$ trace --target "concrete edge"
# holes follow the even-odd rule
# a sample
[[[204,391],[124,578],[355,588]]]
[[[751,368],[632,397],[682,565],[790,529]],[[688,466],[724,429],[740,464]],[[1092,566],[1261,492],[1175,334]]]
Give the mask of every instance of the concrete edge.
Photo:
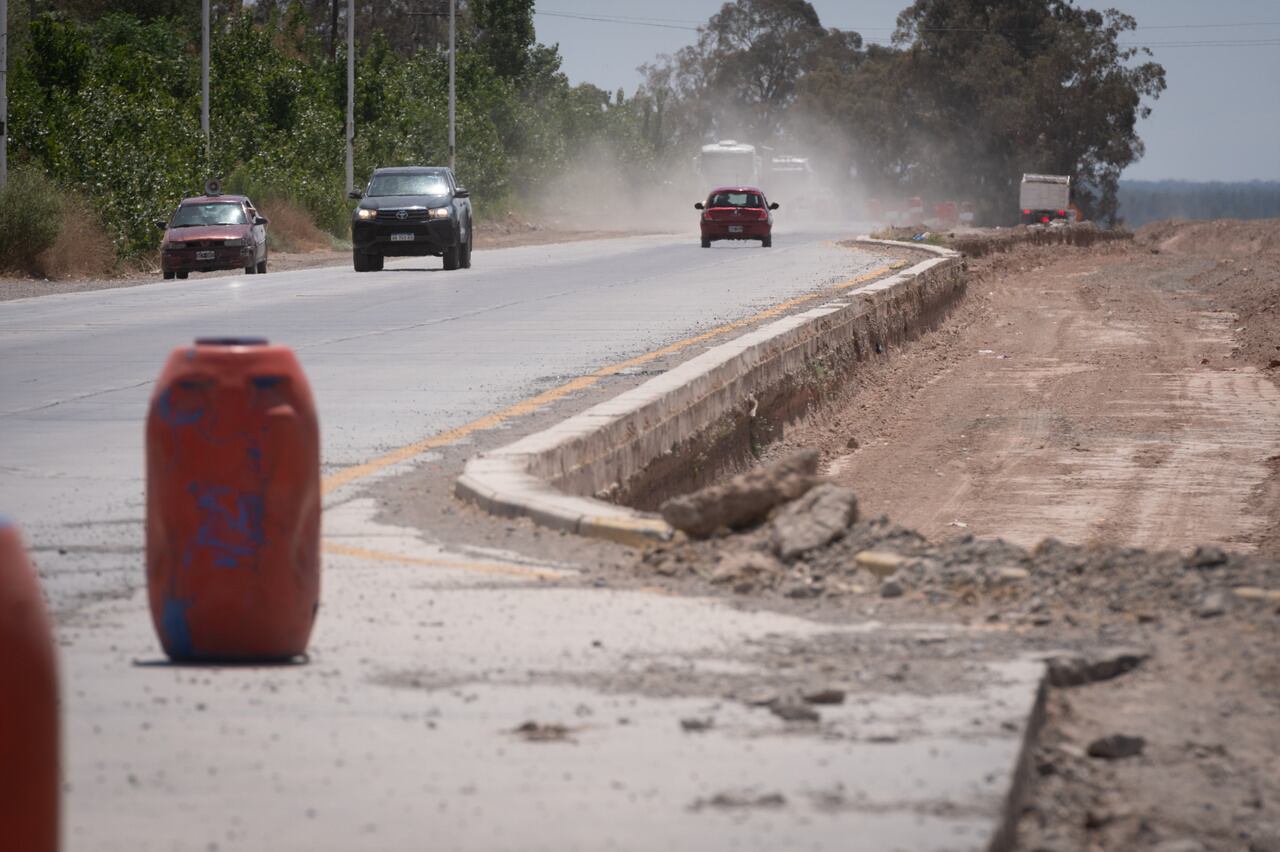
[[[1031,784],[1034,771],[1034,756],[1046,719],[1046,709],[1049,686],[1049,667],[1047,662],[1042,662],[1040,677],[1032,705],[1028,714],[1017,756],[1010,770],[1008,786],[998,819],[996,829],[987,848],[987,852],[1013,852],[1017,845],[1017,829],[1022,813],[1022,808]]]
[[[665,541],[673,537],[674,530],[658,516],[590,497],[568,494],[552,485],[545,472],[563,469],[578,457],[616,452],[620,442],[632,441],[656,419],[681,420],[684,432],[697,432],[715,421],[705,413],[691,414],[696,404],[718,393],[741,389],[742,378],[760,369],[761,361],[778,360],[779,352],[809,351],[824,344],[824,332],[845,329],[846,324],[831,321],[834,316],[867,309],[869,303],[924,287],[931,272],[939,267],[962,268],[962,254],[940,247],[859,237],[854,242],[895,248],[921,250],[937,255],[871,282],[832,301],[798,314],[785,316],[714,347],[667,372],[545,430],[526,436],[511,444],[469,459],[455,484],[455,495],[499,517],[524,517],[549,528],[635,545]],[[648,449],[638,463],[648,464],[664,451]]]

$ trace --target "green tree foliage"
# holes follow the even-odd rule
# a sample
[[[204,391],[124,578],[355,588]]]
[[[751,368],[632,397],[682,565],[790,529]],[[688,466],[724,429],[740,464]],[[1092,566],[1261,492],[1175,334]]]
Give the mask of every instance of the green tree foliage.
[[[726,3],[700,31],[698,43],[647,66],[643,96],[650,103],[649,122],[686,157],[699,143],[728,136],[820,154],[829,173],[856,173],[867,192],[889,195],[927,195],[978,199],[991,222],[1016,218],[1018,182],[1023,171],[1070,174],[1079,188],[1077,200],[1092,216],[1114,218],[1118,175],[1144,152],[1135,127],[1165,87],[1163,68],[1119,41],[1137,22],[1123,13],[1080,9],[1067,0],[916,0],[900,14],[893,46],[864,46],[859,34],[823,28],[811,5],[801,0],[736,0]]]
[[[158,240],[152,221],[166,216],[182,197],[198,192],[208,176],[222,176],[228,191],[246,192],[262,203],[278,197],[299,204],[334,235],[346,236],[350,208],[344,192],[345,40],[329,45],[335,20],[345,29],[345,10],[326,0],[263,0],[251,5],[215,0],[211,47],[211,143],[207,158],[200,126],[200,23],[198,17],[170,9],[162,0],[141,4],[95,0],[69,0],[22,26],[23,35],[12,40],[10,87],[11,155],[16,164],[28,163],[93,201],[122,256],[153,250]],[[459,4],[457,72],[458,171],[482,210],[514,190],[537,192],[590,136],[626,140],[631,112],[590,86],[571,87],[559,69],[559,52],[534,42],[530,0],[465,0]],[[357,58],[355,170],[359,181],[377,166],[447,162],[447,41],[440,15],[407,15],[428,5],[398,1],[360,6],[373,22],[356,21],[364,29]]]

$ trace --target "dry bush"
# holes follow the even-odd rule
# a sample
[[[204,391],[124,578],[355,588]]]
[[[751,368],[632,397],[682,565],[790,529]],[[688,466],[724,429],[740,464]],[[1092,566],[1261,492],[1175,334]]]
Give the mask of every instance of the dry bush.
[[[36,256],[33,270],[37,275],[50,279],[77,278],[101,276],[110,273],[115,265],[116,257],[114,246],[101,225],[100,219],[85,200],[73,195],[66,195],[63,207],[60,227],[52,245]]]
[[[314,220],[306,209],[290,201],[282,199],[270,199],[259,208],[259,213],[270,221],[267,227],[269,247],[274,251],[287,252],[303,252],[327,250],[333,247],[331,238],[315,224]]]

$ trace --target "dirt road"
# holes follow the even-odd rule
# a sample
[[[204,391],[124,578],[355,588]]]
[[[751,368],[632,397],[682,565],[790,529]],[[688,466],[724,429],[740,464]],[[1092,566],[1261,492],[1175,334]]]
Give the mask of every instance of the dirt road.
[[[969,302],[944,332],[920,342],[852,397],[850,405],[821,426],[791,434],[787,444],[821,446],[835,481],[855,487],[864,506],[936,539],[969,531],[1030,545],[1047,536],[1080,543],[1111,543],[1154,548],[1184,548],[1206,542],[1276,553],[1280,507],[1280,389],[1277,385],[1280,331],[1276,305],[1280,255],[1264,226],[1207,226],[1145,230],[1135,242],[1076,249],[1045,247],[971,261]]]

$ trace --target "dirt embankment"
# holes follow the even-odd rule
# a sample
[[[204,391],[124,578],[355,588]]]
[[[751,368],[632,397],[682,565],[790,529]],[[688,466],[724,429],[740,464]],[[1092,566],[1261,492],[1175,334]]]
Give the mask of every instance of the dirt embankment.
[[[787,435],[770,457],[808,447],[828,480],[795,499],[796,488],[773,489],[786,497],[743,520],[701,519],[697,533],[721,527],[708,538],[689,538],[649,551],[635,567],[635,581],[704,594],[720,594],[835,619],[944,620],[985,627],[1012,652],[1066,647],[1081,655],[1053,689],[1017,843],[1022,850],[1280,850],[1280,736],[1280,669],[1274,650],[1280,646],[1280,269],[1280,222],[1153,224],[1125,243],[1022,247],[970,261],[969,297],[942,327],[858,374],[839,401]],[[1100,661],[1092,660],[1099,646],[1135,649]]]

